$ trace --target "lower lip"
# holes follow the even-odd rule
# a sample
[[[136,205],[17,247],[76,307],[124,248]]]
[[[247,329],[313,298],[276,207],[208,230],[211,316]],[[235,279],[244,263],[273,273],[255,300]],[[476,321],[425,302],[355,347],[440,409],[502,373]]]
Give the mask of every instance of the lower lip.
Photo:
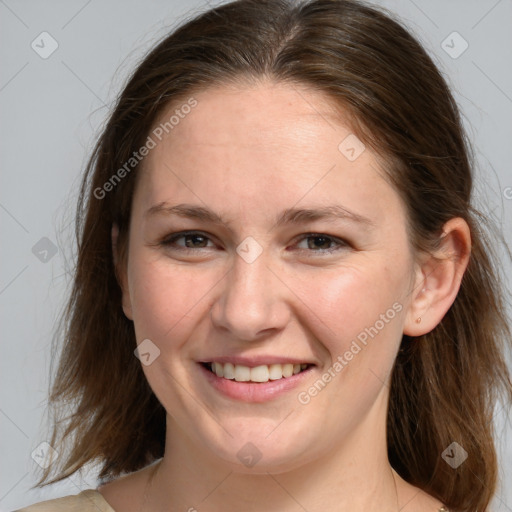
[[[245,402],[265,402],[274,399],[299,386],[304,380],[308,378],[314,367],[310,367],[300,373],[284,378],[264,383],[240,382],[219,377],[201,364],[197,364],[208,381],[217,391],[230,398]]]

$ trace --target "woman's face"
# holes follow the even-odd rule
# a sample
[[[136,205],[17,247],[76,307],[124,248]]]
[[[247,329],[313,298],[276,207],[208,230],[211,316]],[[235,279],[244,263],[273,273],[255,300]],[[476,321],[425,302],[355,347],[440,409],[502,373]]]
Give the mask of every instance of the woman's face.
[[[396,191],[384,179],[375,155],[352,135],[349,127],[336,118],[323,95],[304,88],[266,83],[257,86],[219,87],[193,95],[198,104],[189,109],[174,105],[160,120],[166,123],[178,108],[181,113],[166,130],[152,131],[156,145],[145,158],[133,201],[123,303],[125,314],[133,320],[143,368],[149,383],[168,414],[168,435],[177,443],[199,446],[205,456],[232,464],[242,471],[284,471],[335,451],[348,442],[361,451],[383,442],[390,372],[407,322],[415,274],[413,255],[407,239],[405,210]],[[305,370],[290,376],[292,365],[308,365]],[[222,377],[212,373],[209,363],[217,370]]]

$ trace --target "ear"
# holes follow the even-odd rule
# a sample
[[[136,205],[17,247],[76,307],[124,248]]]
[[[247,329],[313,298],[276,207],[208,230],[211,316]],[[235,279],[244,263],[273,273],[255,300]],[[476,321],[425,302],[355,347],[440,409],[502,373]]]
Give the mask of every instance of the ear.
[[[124,313],[128,319],[133,320],[132,307],[127,284],[125,263],[119,260],[118,245],[119,228],[117,224],[113,222],[111,233],[113,260],[117,280],[120,286],[122,293],[122,306]]]
[[[433,330],[441,321],[453,303],[459,290],[463,275],[469,262],[471,247],[471,238],[469,226],[462,218],[452,218],[444,225],[439,248],[434,254],[424,255],[418,264],[416,277],[411,299],[404,326],[404,334],[411,336],[420,336]]]

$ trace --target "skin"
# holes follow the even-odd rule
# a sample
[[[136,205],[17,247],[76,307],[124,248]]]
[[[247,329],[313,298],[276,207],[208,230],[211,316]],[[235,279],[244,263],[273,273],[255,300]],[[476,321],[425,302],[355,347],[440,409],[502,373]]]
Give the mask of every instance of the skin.
[[[143,369],[151,387],[168,413],[166,452],[142,505],[151,467],[113,481],[98,489],[114,509],[126,511],[145,509],[221,511],[381,511],[434,512],[442,503],[404,481],[392,469],[387,458],[385,430],[390,374],[403,333],[416,337],[436,327],[454,300],[469,258],[470,232],[462,218],[448,221],[438,257],[413,252],[406,234],[406,211],[396,191],[384,178],[377,156],[368,148],[352,162],[337,147],[352,131],[322,94],[305,88],[265,81],[257,85],[219,86],[194,95],[199,104],[147,155],[133,201],[127,262],[120,262],[124,312],[134,323],[137,341],[149,339],[160,349],[160,356]],[[200,373],[197,362],[213,355],[274,355],[298,357],[316,364],[303,385],[265,403],[244,403],[220,395]],[[306,406],[296,398],[327,372],[365,328],[373,326],[396,303],[402,308]],[[309,208],[336,204],[371,220],[369,225],[346,220],[319,220],[275,227],[274,219],[286,208]],[[146,215],[148,208],[165,201],[207,207],[229,221],[229,227],[167,215]],[[249,264],[235,250],[249,235],[259,243],[263,253]],[[187,239],[178,239],[173,246],[159,244],[168,234],[195,229],[208,238],[188,240],[189,253],[183,251]],[[261,452],[261,459],[251,468],[243,466],[236,453],[249,441]],[[303,237],[311,232],[332,236],[328,241]],[[112,226],[115,259],[118,227]],[[176,106],[161,117],[168,118]]]

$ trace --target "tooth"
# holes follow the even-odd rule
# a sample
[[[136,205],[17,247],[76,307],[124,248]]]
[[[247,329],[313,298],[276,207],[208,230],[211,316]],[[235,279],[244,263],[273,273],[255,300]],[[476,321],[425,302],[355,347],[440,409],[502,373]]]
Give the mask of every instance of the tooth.
[[[213,362],[214,370],[215,374],[219,377],[223,377],[224,375],[223,365],[220,363],[215,362],[214,364]]]
[[[283,376],[283,369],[281,364],[273,364],[269,366],[269,379],[272,380],[277,380],[282,378]]]
[[[223,377],[227,379],[235,379],[235,369],[233,364],[231,363],[225,363],[223,366]]]
[[[282,378],[286,378],[298,373],[308,368],[308,364],[290,364],[292,363],[280,364],[262,365],[252,368],[242,365],[234,365],[231,363],[222,363],[214,362],[209,365],[211,369],[218,377],[222,377],[231,380],[235,380],[239,382],[250,382],[248,381],[263,383],[272,380],[278,380]]]
[[[234,376],[236,381],[239,382],[245,382],[250,381],[251,377],[251,370],[249,367],[240,365],[236,365],[234,368]]]
[[[269,369],[267,365],[262,365],[260,366],[254,367],[250,369],[250,380],[254,382],[268,382],[269,378]]]
[[[287,364],[289,363],[282,365],[282,376],[285,377],[290,377],[292,374],[293,376],[293,369],[294,365],[292,364]]]

